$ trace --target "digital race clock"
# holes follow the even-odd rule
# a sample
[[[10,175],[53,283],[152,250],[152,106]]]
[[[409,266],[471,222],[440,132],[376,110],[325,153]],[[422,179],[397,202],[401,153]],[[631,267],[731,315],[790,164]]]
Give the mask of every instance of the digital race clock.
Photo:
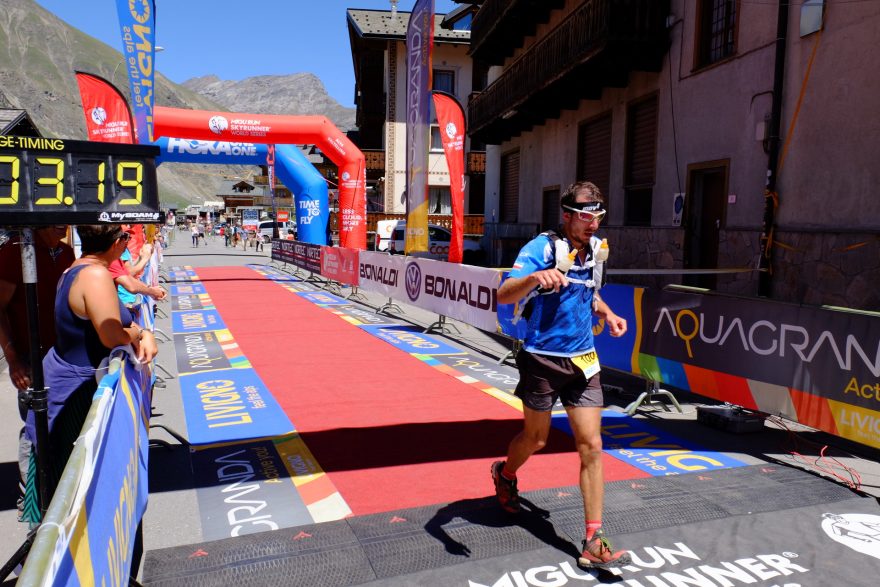
[[[164,223],[159,207],[155,160],[160,150],[155,146],[76,141],[34,137],[0,136],[0,226],[34,226],[64,224],[136,223]]]

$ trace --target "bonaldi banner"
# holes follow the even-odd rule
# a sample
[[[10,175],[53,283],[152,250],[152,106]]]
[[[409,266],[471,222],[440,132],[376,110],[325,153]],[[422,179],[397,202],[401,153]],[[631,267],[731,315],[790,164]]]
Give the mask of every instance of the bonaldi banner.
[[[116,0],[120,28],[123,46],[123,54],[129,79],[131,103],[135,121],[137,142],[143,144],[153,142],[153,132],[155,37],[155,4],[153,0]]]
[[[105,79],[96,75],[83,72],[75,72],[76,77],[79,88],[89,141],[120,143],[130,144],[135,143],[132,117],[125,99],[121,93]]]
[[[434,6],[434,0],[417,0],[409,19],[406,37],[407,58],[406,85],[406,158],[407,177],[406,188],[406,208],[407,220],[405,240],[405,253],[428,251],[428,163],[430,128],[430,118]]]
[[[440,134],[449,172],[452,209],[452,231],[448,261],[454,263],[461,263],[463,258],[464,218],[464,152],[465,118],[463,109],[455,97],[444,92],[434,91],[432,95],[438,122]]]

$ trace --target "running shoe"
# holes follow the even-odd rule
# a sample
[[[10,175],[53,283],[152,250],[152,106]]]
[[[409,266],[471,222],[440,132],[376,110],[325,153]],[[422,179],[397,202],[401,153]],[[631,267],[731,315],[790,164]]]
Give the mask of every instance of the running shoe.
[[[603,530],[600,527],[589,541],[584,540],[582,553],[578,560],[579,565],[586,568],[591,568],[608,569],[621,566],[626,565],[631,563],[631,557],[628,551],[622,550],[614,551],[612,545],[605,535]]]
[[[496,495],[501,506],[504,510],[510,513],[518,513],[521,509],[516,480],[509,480],[503,477],[502,472],[505,465],[505,461],[495,461],[491,467],[491,474],[495,485]]]

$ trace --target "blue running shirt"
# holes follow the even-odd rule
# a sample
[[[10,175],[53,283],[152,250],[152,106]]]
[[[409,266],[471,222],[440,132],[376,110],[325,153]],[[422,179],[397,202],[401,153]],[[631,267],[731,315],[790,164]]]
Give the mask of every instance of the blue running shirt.
[[[593,349],[592,316],[593,283],[592,278],[592,261],[588,260],[582,267],[578,258],[567,274],[569,285],[556,293],[534,296],[529,303],[532,307],[523,349],[536,354],[569,357],[576,357]],[[520,252],[509,275],[514,278],[524,277],[532,273],[555,266],[554,248],[550,237],[542,234],[527,243]],[[593,256],[588,252],[587,259]]]

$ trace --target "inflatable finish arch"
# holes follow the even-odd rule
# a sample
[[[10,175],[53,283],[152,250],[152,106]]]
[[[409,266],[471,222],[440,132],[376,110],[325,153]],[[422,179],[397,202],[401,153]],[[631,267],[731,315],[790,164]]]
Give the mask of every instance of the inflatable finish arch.
[[[212,141],[239,142],[243,141],[282,145],[303,144],[316,144],[339,168],[339,180],[340,246],[363,250],[366,246],[366,223],[365,160],[362,152],[324,116],[288,116],[188,110],[157,106],[154,111],[154,134],[156,138],[179,136]]]
[[[276,145],[276,172],[279,180],[294,193],[298,240],[309,243],[325,245],[329,244],[328,222],[329,218],[328,192],[325,180],[297,147],[290,145]],[[206,141],[163,137],[152,143],[160,148],[160,155],[156,163],[169,162],[251,165],[262,165],[266,163],[268,147],[264,144]]]

